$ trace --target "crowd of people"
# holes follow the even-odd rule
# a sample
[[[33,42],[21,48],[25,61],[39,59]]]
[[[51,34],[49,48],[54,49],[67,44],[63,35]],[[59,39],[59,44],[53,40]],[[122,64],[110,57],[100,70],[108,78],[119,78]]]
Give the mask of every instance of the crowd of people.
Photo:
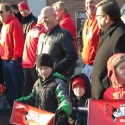
[[[2,24],[0,38],[0,97],[5,96],[10,108],[12,108],[15,100],[35,107],[44,110],[55,113],[59,116],[56,122],[56,125],[87,125],[87,111],[81,111],[77,108],[86,106],[87,99],[125,99],[125,25],[121,19],[120,9],[118,3],[114,0],[85,0],[85,11],[87,18],[84,23],[81,34],[82,44],[81,54],[84,65],[81,70],[81,74],[74,73],[78,57],[79,46],[77,40],[75,24],[69,12],[66,3],[62,1],[58,1],[51,6],[47,6],[42,9],[39,16],[35,17],[32,13],[27,3],[23,1],[16,5],[14,4],[10,6],[6,3],[0,3],[0,20]]]

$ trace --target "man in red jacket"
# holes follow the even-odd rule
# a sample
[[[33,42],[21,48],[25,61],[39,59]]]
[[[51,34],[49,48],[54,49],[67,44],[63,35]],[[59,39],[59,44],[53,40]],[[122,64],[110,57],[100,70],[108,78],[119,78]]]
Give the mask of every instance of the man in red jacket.
[[[5,83],[6,91],[8,94],[10,98],[9,99],[11,106],[13,105],[13,101],[17,98],[21,97],[23,89],[24,81],[23,77],[23,73],[21,64],[21,60],[23,51],[24,43],[24,39],[23,30],[21,25],[18,19],[13,16],[10,9],[9,5],[5,3],[0,3],[0,20],[3,24],[1,31],[0,44],[0,55],[2,60],[4,76],[5,78]]]
[[[25,41],[23,54],[22,61],[23,70],[24,76],[25,85],[24,87],[23,96],[25,96],[29,95],[32,91],[33,86],[35,82],[38,78],[38,75],[35,68],[36,55],[36,51],[38,42],[39,35],[44,31],[44,26],[43,28],[41,16],[39,16],[38,19],[36,26],[35,26],[27,33]]]
[[[52,5],[56,12],[56,17],[59,22],[61,27],[65,29],[70,31],[74,39],[74,42],[75,46],[77,52],[78,50],[78,46],[76,36],[76,30],[75,25],[73,19],[72,19],[70,14],[68,13],[68,9],[65,3],[66,2],[60,1],[57,2]],[[71,75],[72,76],[74,74],[75,66],[76,63],[75,63],[72,68],[70,76]]]

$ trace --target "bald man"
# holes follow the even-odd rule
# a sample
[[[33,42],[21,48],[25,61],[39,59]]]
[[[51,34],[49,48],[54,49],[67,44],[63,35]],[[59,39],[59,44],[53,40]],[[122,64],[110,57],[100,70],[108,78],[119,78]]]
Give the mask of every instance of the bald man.
[[[66,76],[67,77],[69,77],[69,73],[71,69],[72,66],[77,59],[77,55],[74,43],[74,40],[70,32],[71,31],[66,30],[61,28],[57,21],[56,16],[55,10],[50,6],[46,6],[48,7],[43,8],[41,12],[42,24],[43,24],[45,28],[45,32],[44,33],[40,35],[38,45],[38,54],[46,53],[50,55],[52,58],[54,62],[54,70]]]

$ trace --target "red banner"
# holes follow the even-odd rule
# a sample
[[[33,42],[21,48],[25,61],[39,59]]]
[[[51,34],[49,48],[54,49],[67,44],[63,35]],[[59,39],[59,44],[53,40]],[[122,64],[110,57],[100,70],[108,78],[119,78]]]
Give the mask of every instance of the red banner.
[[[52,125],[54,121],[54,118],[55,114],[53,114],[53,113],[42,110],[39,109],[25,104],[15,101],[14,104],[12,113],[10,121],[11,124],[20,125]]]
[[[125,100],[89,100],[88,115],[88,125],[125,125]]]

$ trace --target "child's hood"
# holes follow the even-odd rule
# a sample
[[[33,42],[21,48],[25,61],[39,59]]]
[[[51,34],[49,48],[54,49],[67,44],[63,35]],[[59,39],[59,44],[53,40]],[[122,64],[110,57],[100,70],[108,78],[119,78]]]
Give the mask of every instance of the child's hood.
[[[78,77],[82,78],[85,82],[84,81],[85,85],[85,95],[84,93],[85,100],[91,97],[91,89],[90,82],[87,76],[83,73],[78,73],[80,74],[73,75],[70,80],[69,83],[69,94],[72,99],[74,96],[75,96],[72,89],[72,83],[74,82],[72,82],[74,78]]]
[[[111,81],[113,86],[117,86],[118,85],[118,81],[116,76],[115,69],[121,62],[125,61],[125,53],[117,53],[119,54],[115,54],[109,58],[107,63],[108,77],[109,77]]]

